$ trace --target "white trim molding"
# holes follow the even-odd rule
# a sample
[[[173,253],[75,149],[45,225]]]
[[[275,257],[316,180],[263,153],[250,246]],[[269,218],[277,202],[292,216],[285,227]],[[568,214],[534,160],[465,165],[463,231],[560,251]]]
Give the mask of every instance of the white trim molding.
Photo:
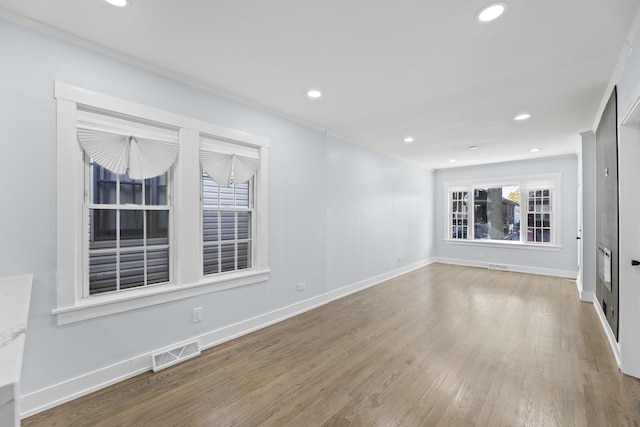
[[[587,292],[579,290],[579,297],[581,301],[586,302],[593,303],[593,302],[595,299],[595,293],[593,292]]]
[[[596,300],[594,295],[592,302],[597,315],[602,325],[604,331],[607,337],[611,349],[616,361],[618,367],[620,368],[621,364],[621,354],[620,347],[611,328],[601,307],[598,301]]]
[[[161,349],[157,349],[141,355],[45,388],[21,396],[21,418],[25,418],[70,401],[153,369],[151,355]],[[429,265],[433,263],[434,259],[428,259],[395,270],[360,281],[326,293],[252,318],[211,331],[191,339],[199,341],[202,350],[221,344],[301,314],[357,292],[380,284],[394,278]]]
[[[506,271],[542,275],[569,279],[576,280],[578,271],[553,269],[538,267],[510,264],[506,264],[499,262],[473,261],[462,259],[436,257],[435,262],[439,263],[464,266],[490,269],[502,271]]]

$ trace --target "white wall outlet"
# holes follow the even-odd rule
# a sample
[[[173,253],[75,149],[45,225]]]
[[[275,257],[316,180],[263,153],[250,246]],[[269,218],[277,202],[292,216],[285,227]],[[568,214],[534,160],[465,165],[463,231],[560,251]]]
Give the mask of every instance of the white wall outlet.
[[[196,307],[198,308],[194,308],[192,312],[192,322],[194,322],[194,323],[202,321],[203,314],[203,310],[202,307]]]
[[[303,291],[306,289],[306,283],[304,282],[297,284],[297,290],[298,292]]]
[[[401,262],[402,258],[401,254],[400,256],[399,254],[397,257],[397,262]]]

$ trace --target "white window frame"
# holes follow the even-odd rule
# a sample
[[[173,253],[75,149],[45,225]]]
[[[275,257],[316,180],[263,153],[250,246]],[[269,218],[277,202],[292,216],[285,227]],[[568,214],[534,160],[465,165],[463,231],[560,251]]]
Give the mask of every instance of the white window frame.
[[[222,290],[267,281],[269,276],[268,249],[268,167],[269,139],[132,102],[56,82],[54,91],[57,107],[57,305],[53,312],[59,325],[71,323],[150,306]],[[85,196],[85,166],[84,153],[77,139],[77,108],[94,111],[109,116],[123,116],[133,118],[142,122],[158,124],[177,131],[180,147],[179,156],[170,173],[173,177],[172,188],[173,240],[169,242],[172,249],[170,270],[172,279],[168,284],[132,289],[125,291],[84,297],[85,275],[85,233],[83,207]],[[199,143],[201,135],[212,136],[231,143],[258,150],[260,163],[254,178],[254,190],[255,227],[253,231],[254,247],[254,263],[251,269],[220,275],[203,277],[201,273],[201,212],[200,191],[202,178],[199,157]]]
[[[561,173],[556,173],[520,176],[509,176],[476,180],[454,181],[444,183],[444,243],[449,244],[456,244],[486,246],[541,250],[558,250],[562,249],[561,240],[561,211],[560,207],[561,195]],[[494,188],[515,185],[519,186],[521,212],[520,241],[505,240],[475,239],[475,234],[474,190],[478,188]],[[526,240],[527,234],[521,231],[527,229],[526,217],[528,206],[526,205],[528,190],[543,190],[546,189],[551,190],[551,242],[530,242]],[[466,238],[452,238],[452,192],[467,192],[468,196],[467,216],[468,226]]]

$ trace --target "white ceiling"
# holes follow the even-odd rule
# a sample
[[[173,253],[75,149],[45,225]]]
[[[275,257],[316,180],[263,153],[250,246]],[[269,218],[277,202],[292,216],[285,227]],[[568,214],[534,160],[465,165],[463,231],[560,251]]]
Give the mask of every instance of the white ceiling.
[[[325,0],[321,1],[267,0],[134,0],[127,8],[116,8],[101,0],[0,0],[0,16],[67,33],[150,69],[194,85],[312,125],[350,141],[433,169],[576,153],[578,134],[592,127],[635,16],[640,0],[506,0],[508,12],[494,23],[477,23],[474,16],[492,0]],[[306,90],[319,87],[325,95],[319,100],[308,100]],[[526,110],[535,116],[526,122],[513,122],[513,116]],[[403,137],[411,135],[416,141],[405,145]],[[542,149],[537,153],[528,152],[534,146]],[[472,144],[481,148],[469,151]]]

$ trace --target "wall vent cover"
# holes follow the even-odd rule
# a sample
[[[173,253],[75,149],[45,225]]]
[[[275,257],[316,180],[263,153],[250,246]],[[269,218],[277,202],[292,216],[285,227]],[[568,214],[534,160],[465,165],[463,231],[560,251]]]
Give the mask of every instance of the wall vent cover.
[[[198,341],[187,342],[189,343],[178,344],[173,347],[160,351],[152,355],[152,370],[155,372],[168,367],[197,356],[201,355],[200,345]]]
[[[493,270],[507,271],[508,269],[509,268],[505,265],[497,264],[488,264],[488,269]]]

